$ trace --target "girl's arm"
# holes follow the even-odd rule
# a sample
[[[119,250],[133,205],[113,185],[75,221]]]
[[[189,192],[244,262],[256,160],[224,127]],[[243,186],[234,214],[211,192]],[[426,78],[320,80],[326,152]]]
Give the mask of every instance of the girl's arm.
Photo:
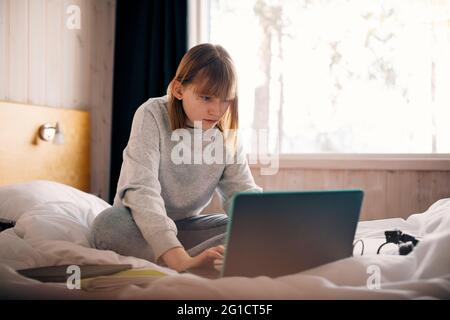
[[[143,105],[139,107],[134,116],[129,141],[123,153],[123,160],[114,205],[129,207],[136,224],[144,237],[152,249],[154,261],[158,261],[162,254],[170,249],[182,246],[176,235],[177,231],[174,221],[167,216],[164,200],[161,195],[161,185],[159,181],[160,151],[159,147],[160,136],[158,123],[153,113]]]

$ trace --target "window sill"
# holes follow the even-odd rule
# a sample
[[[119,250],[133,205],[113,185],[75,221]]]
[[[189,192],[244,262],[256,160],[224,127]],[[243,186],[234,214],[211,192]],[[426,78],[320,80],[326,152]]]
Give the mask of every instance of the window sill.
[[[441,171],[450,171],[450,154],[283,154],[279,156],[279,169],[307,169],[350,170],[386,170]],[[250,168],[264,168],[269,166],[269,164],[257,163],[250,163]]]

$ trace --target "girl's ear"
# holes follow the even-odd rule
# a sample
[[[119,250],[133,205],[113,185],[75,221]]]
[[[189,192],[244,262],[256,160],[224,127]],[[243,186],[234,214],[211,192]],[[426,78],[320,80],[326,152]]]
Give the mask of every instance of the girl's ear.
[[[172,93],[172,94],[176,99],[181,100],[183,99],[183,88],[182,84],[178,81],[173,79],[171,87]]]

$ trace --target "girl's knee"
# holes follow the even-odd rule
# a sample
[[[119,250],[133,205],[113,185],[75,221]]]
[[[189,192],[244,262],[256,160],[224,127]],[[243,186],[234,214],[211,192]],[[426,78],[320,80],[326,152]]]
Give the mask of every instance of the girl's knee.
[[[125,223],[127,219],[131,219],[128,209],[124,208],[110,207],[97,215],[92,224],[90,232],[90,243],[92,247],[99,249],[114,249],[114,243],[121,239],[116,239],[120,233],[117,229],[125,225],[129,225],[129,222]]]

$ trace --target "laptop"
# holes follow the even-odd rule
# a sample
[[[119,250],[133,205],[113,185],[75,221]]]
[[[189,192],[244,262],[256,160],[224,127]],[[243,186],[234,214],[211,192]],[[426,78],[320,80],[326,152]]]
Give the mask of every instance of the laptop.
[[[224,259],[222,266],[216,269],[210,268],[200,268],[187,270],[192,273],[209,278],[237,276],[251,277],[262,276],[276,277],[296,273],[351,256],[353,251],[353,242],[364,194],[362,190],[323,190],[319,191],[242,193],[235,194],[230,209]]]

